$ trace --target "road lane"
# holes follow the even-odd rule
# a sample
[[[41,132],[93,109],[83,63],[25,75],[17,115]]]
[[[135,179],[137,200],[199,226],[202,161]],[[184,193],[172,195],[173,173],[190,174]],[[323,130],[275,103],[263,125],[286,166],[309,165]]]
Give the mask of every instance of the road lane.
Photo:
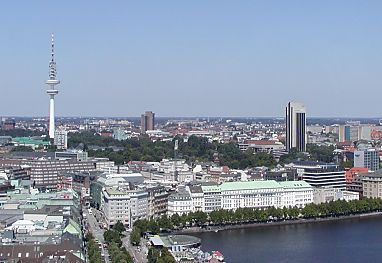
[[[105,244],[103,233],[104,235],[104,230],[99,227],[99,224],[93,214],[89,214],[87,210],[86,212],[83,213],[86,214],[86,220],[88,224],[89,228],[89,231],[93,234],[94,238],[101,242],[102,246],[101,250],[104,255],[104,258],[106,263],[110,263],[108,250],[105,248],[104,247],[104,242]]]

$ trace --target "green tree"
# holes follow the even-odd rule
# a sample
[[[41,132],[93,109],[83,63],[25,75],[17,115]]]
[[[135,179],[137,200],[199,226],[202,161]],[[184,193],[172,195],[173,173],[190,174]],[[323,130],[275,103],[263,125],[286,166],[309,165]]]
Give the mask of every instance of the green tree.
[[[104,233],[104,238],[105,240],[108,244],[114,242],[120,246],[122,244],[121,237],[120,233],[112,229],[110,230],[106,230]]]
[[[307,144],[306,150],[310,155],[310,159],[317,161],[327,162],[328,163],[333,161],[334,156],[333,152],[335,149],[335,147],[333,146],[329,146],[313,144]]]
[[[138,246],[140,243],[141,234],[141,230],[137,227],[134,227],[130,235],[130,243],[135,246]]]
[[[122,222],[118,220],[117,222],[113,227],[113,229],[119,233],[120,234],[122,234],[125,230],[125,228]]]

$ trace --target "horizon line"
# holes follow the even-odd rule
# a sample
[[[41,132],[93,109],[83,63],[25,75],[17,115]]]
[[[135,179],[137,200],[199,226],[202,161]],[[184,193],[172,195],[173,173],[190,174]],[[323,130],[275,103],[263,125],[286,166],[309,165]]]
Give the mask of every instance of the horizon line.
[[[274,119],[285,119],[285,116],[257,116],[259,117],[253,116],[155,116],[155,118],[168,118],[166,119],[175,118],[184,118],[188,119],[195,118],[201,118],[206,119],[210,118],[217,119]],[[307,116],[306,119],[382,119],[382,117],[361,117],[357,116],[345,117],[335,116],[331,117],[327,116]],[[125,118],[123,119],[132,118],[140,118],[140,116],[55,116],[55,118]],[[11,115],[9,116],[0,116],[0,118],[34,118],[49,119],[49,116],[21,116]]]

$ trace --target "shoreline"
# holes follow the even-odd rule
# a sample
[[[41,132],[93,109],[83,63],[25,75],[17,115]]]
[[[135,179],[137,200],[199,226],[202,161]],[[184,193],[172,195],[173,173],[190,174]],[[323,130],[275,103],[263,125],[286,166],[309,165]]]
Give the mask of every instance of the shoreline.
[[[301,224],[316,223],[320,223],[338,221],[348,220],[355,219],[360,219],[376,217],[382,217],[382,212],[372,212],[370,213],[358,214],[354,215],[350,215],[335,217],[319,218],[303,219],[280,221],[276,222],[258,223],[254,223],[233,225],[215,226],[211,226],[207,228],[193,227],[176,231],[172,231],[172,234],[188,234],[210,232],[217,232],[230,230],[252,228],[259,228],[277,226],[288,225]]]

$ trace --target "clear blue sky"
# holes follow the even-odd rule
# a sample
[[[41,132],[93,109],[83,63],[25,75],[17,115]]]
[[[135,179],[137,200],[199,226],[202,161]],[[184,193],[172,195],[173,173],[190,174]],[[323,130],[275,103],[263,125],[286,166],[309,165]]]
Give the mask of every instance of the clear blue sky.
[[[187,1],[25,1],[14,1],[0,2],[0,92],[0,116],[47,116],[49,107],[45,81],[48,77],[48,65],[50,57],[50,32],[56,32],[56,54],[60,92],[56,98],[56,112],[58,116],[137,116],[146,110],[152,110],[159,116],[283,116],[285,106],[289,100],[303,101],[308,109],[308,116],[353,116],[368,117],[382,115],[382,1],[250,1],[199,0]]]

